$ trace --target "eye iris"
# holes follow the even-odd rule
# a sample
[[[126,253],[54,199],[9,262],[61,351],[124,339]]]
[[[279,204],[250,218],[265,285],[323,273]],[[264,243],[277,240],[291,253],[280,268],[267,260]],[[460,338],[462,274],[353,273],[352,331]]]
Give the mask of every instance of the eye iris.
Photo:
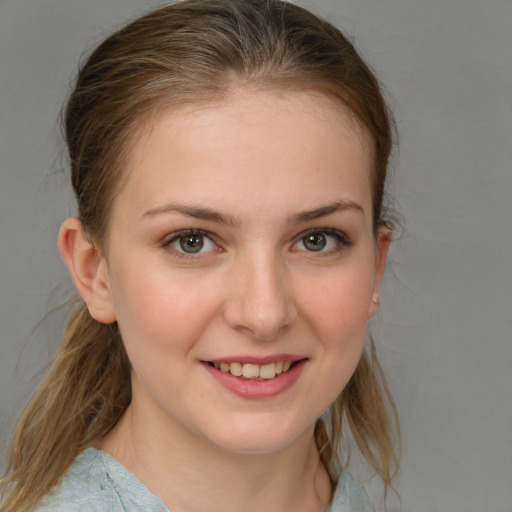
[[[310,251],[319,251],[325,248],[327,241],[325,235],[320,233],[314,233],[304,237],[303,242],[305,247]]]
[[[201,235],[188,235],[180,238],[179,242],[181,248],[184,252],[191,253],[196,253],[200,251],[203,247],[204,243],[203,236]]]

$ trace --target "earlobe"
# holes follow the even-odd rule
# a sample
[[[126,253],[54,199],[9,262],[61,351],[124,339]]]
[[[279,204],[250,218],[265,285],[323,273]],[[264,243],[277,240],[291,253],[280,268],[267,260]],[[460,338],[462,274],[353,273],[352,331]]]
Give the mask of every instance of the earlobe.
[[[369,318],[373,317],[378,311],[380,304],[380,288],[382,279],[386,266],[387,256],[389,248],[391,242],[392,232],[389,228],[383,227],[379,229],[375,245],[376,245],[375,252],[376,252],[375,263],[375,276],[371,302],[369,309]]]
[[[87,306],[92,317],[102,323],[113,323],[116,318],[109,286],[106,262],[99,248],[89,241],[85,235],[81,222],[76,218],[69,218],[62,223],[58,238],[58,247],[62,258],[67,266],[76,287]]]

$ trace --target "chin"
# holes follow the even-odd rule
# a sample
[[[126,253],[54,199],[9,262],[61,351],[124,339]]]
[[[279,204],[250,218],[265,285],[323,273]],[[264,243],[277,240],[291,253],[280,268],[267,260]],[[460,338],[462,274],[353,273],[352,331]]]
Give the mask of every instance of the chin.
[[[231,424],[228,429],[225,422],[219,432],[209,434],[210,439],[217,447],[229,452],[239,454],[268,454],[277,453],[283,450],[297,439],[305,435],[309,437],[313,435],[314,426],[297,426],[287,425],[282,422],[277,421],[271,422],[260,421],[253,419],[250,421],[239,423],[235,425]]]

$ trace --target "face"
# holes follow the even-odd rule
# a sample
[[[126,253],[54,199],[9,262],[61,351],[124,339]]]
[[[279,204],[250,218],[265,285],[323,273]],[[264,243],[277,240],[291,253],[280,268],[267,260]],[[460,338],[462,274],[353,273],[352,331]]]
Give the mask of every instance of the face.
[[[126,182],[114,201],[105,256],[106,280],[113,314],[117,320],[133,369],[133,408],[151,427],[175,433],[191,433],[199,440],[233,452],[258,453],[279,451],[307,431],[310,435],[316,419],[333,402],[352,376],[363,350],[368,319],[376,310],[371,295],[378,290],[387,243],[374,236],[372,223],[369,146],[364,132],[338,106],[313,95],[294,93],[285,97],[263,92],[246,94],[241,92],[222,104],[164,114],[137,143],[129,160]]]

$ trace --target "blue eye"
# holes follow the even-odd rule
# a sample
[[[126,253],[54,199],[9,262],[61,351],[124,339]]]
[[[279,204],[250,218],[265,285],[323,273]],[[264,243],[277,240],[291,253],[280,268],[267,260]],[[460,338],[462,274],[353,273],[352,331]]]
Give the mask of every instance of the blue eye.
[[[328,229],[322,229],[318,230],[313,230],[306,233],[297,243],[295,247],[299,250],[304,250],[310,252],[327,252],[339,250],[341,248],[352,244],[351,243],[346,236],[336,230]]]
[[[176,233],[164,246],[170,247],[179,253],[184,253],[188,255],[192,255],[200,253],[209,252],[215,250],[216,246],[214,242],[206,235],[208,234],[195,230],[186,230]]]

